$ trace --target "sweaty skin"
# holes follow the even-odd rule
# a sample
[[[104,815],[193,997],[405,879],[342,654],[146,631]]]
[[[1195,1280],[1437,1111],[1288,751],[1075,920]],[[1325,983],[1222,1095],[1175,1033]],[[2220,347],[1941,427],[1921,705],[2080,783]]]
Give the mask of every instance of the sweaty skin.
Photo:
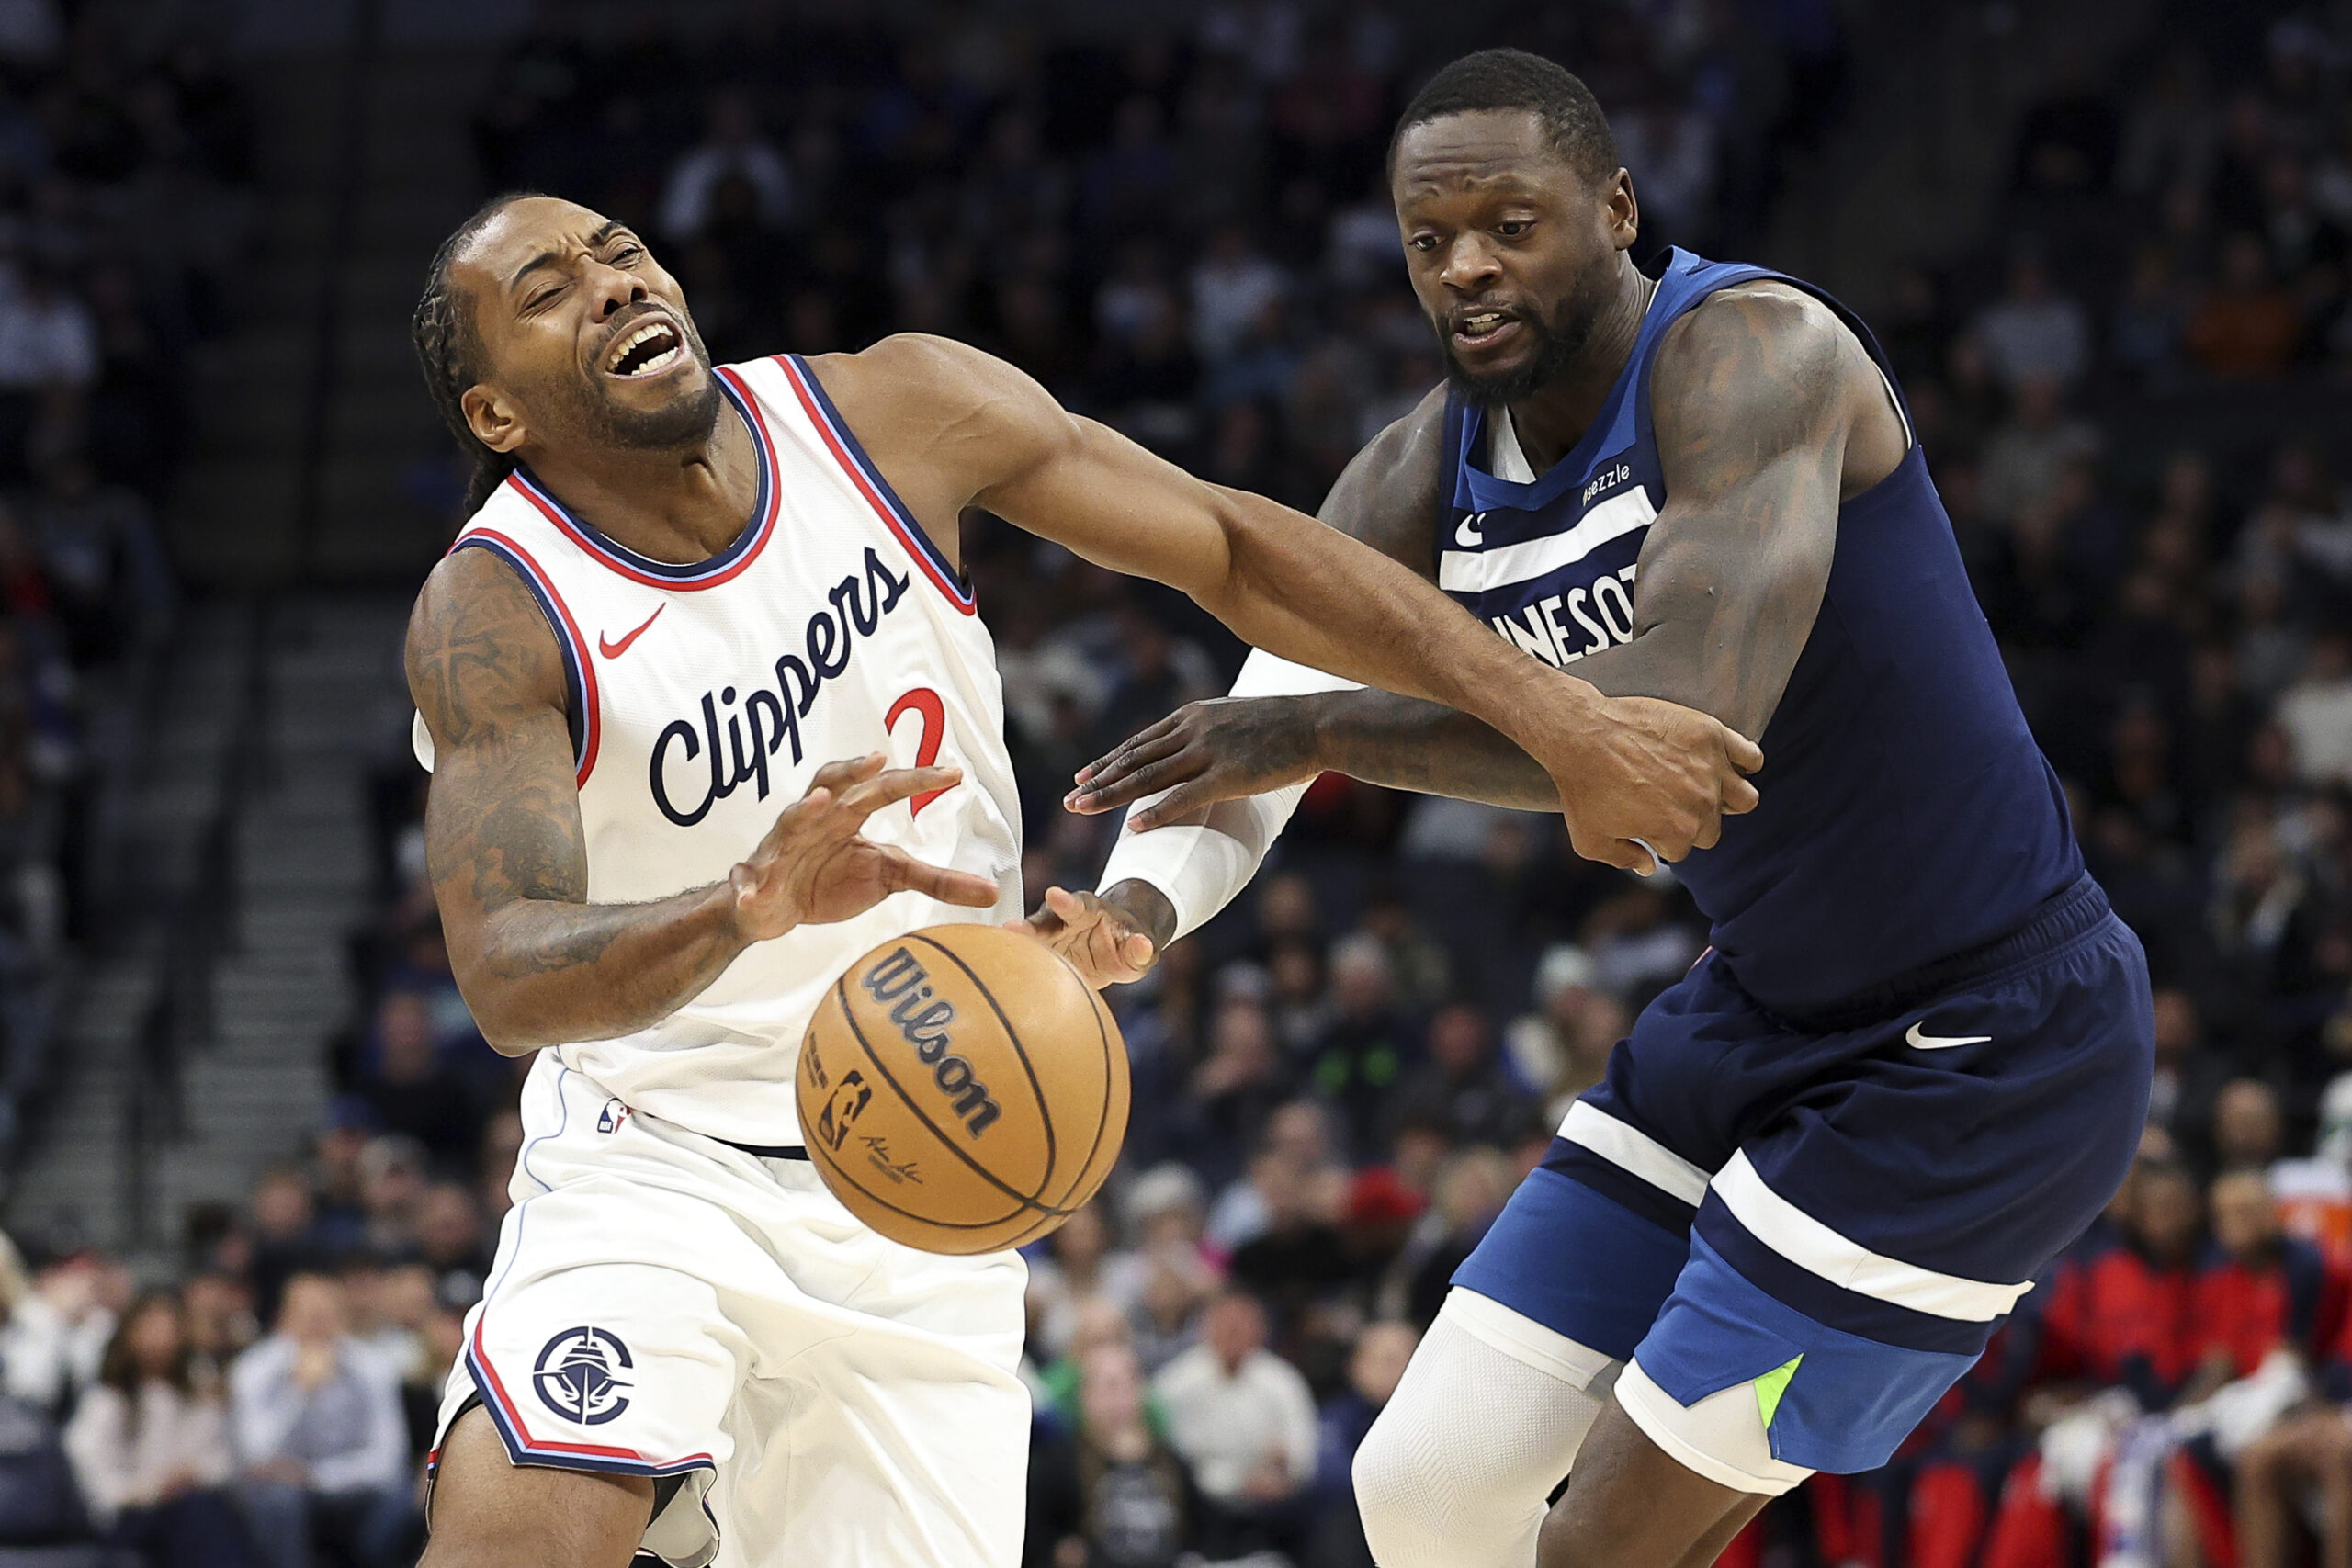
[[[1611,699],[1508,648],[1419,575],[1269,501],[1194,479],[1102,426],[1069,414],[1023,372],[976,350],[937,338],[901,335],[859,354],[820,356],[811,366],[871,457],[952,562],[962,510],[980,505],[1095,562],[1182,589],[1250,642],[1302,662],[1480,715],[1545,765],[1580,853],[1645,865],[1645,839],[1670,858],[1714,840],[1723,811],[1749,809],[1759,751],[1713,718],[1659,702]],[[642,1029],[698,995],[744,947],[805,921],[842,919],[904,887],[976,908],[994,901],[993,886],[868,842],[856,830],[874,809],[957,781],[952,770],[881,771],[878,759],[832,764],[726,882],[642,905],[590,905],[558,653],[551,632],[519,583],[481,551],[459,551],[435,569],[410,623],[408,676],[439,761],[427,811],[427,855],[458,982],[488,1040],[506,1053]],[[475,439],[527,464],[543,483],[605,533],[642,554],[677,562],[707,558],[732,542],[749,514],[757,477],[748,434],[719,397],[678,286],[627,228],[567,201],[529,197],[505,206],[457,256],[450,277],[487,368],[461,402]],[[669,329],[684,347],[641,375],[622,374],[616,356],[650,326]]]
[[[1809,635],[1830,573],[1839,503],[1883,479],[1903,460],[1905,434],[1876,366],[1826,305],[1787,285],[1756,282],[1713,294],[1668,330],[1652,369],[1652,412],[1668,499],[1644,541],[1636,581],[1634,639],[1578,660],[1573,672],[1612,695],[1658,697],[1711,714],[1751,739],[1761,738]],[[1440,323],[1490,307],[1544,316],[1544,302],[1596,295],[1590,335],[1566,374],[1511,407],[1515,433],[1540,472],[1577,444],[1627,361],[1653,287],[1624,256],[1638,226],[1630,178],[1621,169],[1597,191],[1551,148],[1533,115],[1486,113],[1453,116],[1409,130],[1400,145],[1395,183],[1408,267],[1425,309]],[[1329,770],[1384,785],[1538,810],[1555,804],[1554,782],[1504,735],[1468,714],[1381,690],[1195,703],[1136,735],[1079,774],[1072,809],[1107,812],[1164,789],[1171,793],[1132,820],[1136,830],[1192,819],[1216,802],[1274,790]],[[1429,578],[1436,571],[1445,391],[1442,387],[1357,455],[1324,502],[1322,520]],[[1066,924],[1073,945],[1102,946],[1092,923],[1144,937],[1155,953],[1173,933],[1173,909],[1157,889],[1132,880],[1116,886]],[[1604,288],[1590,287],[1589,245],[1607,272]]]

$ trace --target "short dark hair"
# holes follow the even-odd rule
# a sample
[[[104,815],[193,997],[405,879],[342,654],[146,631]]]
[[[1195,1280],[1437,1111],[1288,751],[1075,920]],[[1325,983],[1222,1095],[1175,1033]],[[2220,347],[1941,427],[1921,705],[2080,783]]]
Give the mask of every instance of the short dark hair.
[[[1397,144],[1409,129],[1453,114],[1501,110],[1525,111],[1538,116],[1555,146],[1579,175],[1595,182],[1605,179],[1620,166],[1617,146],[1600,106],[1582,80],[1552,60],[1516,49],[1497,47],[1466,55],[1440,69],[1408,103],[1388,144],[1387,166],[1392,174]]]
[[[481,380],[486,373],[473,305],[452,290],[450,276],[456,257],[496,216],[516,202],[540,195],[534,191],[510,191],[492,197],[474,211],[440,244],[429,265],[426,284],[412,317],[412,339],[429,392],[444,422],[474,465],[464,507],[469,514],[479,509],[514,468],[516,459],[485,446],[468,425],[462,404],[463,392]]]

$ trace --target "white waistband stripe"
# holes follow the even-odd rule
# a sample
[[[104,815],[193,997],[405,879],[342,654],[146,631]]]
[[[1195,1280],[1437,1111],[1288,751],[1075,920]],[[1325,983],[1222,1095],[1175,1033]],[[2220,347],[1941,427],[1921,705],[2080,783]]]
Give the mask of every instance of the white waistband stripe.
[[[1574,526],[1561,533],[1479,551],[1447,550],[1441,553],[1439,584],[1443,591],[1460,592],[1482,592],[1537,579],[1580,559],[1600,545],[1648,525],[1657,514],[1645,491],[1637,485],[1589,509]]]
[[[1708,1189],[1708,1174],[1638,1130],[1581,1100],[1574,1103],[1560,1126],[1558,1135],[1585,1148],[1686,1203],[1697,1207]]]
[[[1876,1254],[1801,1211],[1768,1188],[1743,1152],[1736,1152],[1712,1185],[1734,1217],[1758,1240],[1782,1257],[1835,1285],[1908,1309],[1952,1320],[1987,1323],[2009,1312],[2031,1285],[1987,1283],[1947,1274]]]

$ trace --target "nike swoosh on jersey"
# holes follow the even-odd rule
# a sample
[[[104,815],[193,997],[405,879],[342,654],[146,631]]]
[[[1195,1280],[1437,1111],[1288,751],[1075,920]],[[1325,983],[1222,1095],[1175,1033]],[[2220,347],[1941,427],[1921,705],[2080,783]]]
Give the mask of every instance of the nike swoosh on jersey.
[[[651,626],[666,607],[666,603],[658,607],[645,621],[616,641],[609,639],[601,633],[598,639],[598,648],[601,654],[607,659],[619,658]]]
[[[1648,525],[1658,515],[1645,491],[1636,487],[1618,493],[1588,510],[1575,525],[1562,532],[1480,551],[1447,550],[1441,553],[1439,586],[1448,592],[1486,592],[1540,578],[1579,560],[1599,546]]]
[[[1466,515],[1458,524],[1455,536],[1457,544],[1467,549],[1476,549],[1483,547],[1483,523],[1484,513],[1474,513]]]
[[[1906,1043],[1914,1048],[1924,1050],[1943,1049],[1981,1043],[1990,1043],[1992,1036],[1973,1036],[1948,1037],[1928,1035],[1922,1032],[1922,1021],[1910,1026],[1905,1037]]]

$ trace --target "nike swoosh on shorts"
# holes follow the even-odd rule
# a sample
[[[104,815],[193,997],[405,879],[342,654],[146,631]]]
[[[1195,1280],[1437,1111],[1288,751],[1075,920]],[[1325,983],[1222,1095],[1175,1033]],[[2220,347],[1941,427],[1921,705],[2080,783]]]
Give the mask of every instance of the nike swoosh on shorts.
[[[1981,1043],[1990,1043],[1992,1036],[1965,1036],[1951,1037],[1928,1035],[1922,1032],[1922,1021],[1910,1026],[1905,1037],[1905,1043],[1914,1048],[1924,1050],[1943,1049]]]

